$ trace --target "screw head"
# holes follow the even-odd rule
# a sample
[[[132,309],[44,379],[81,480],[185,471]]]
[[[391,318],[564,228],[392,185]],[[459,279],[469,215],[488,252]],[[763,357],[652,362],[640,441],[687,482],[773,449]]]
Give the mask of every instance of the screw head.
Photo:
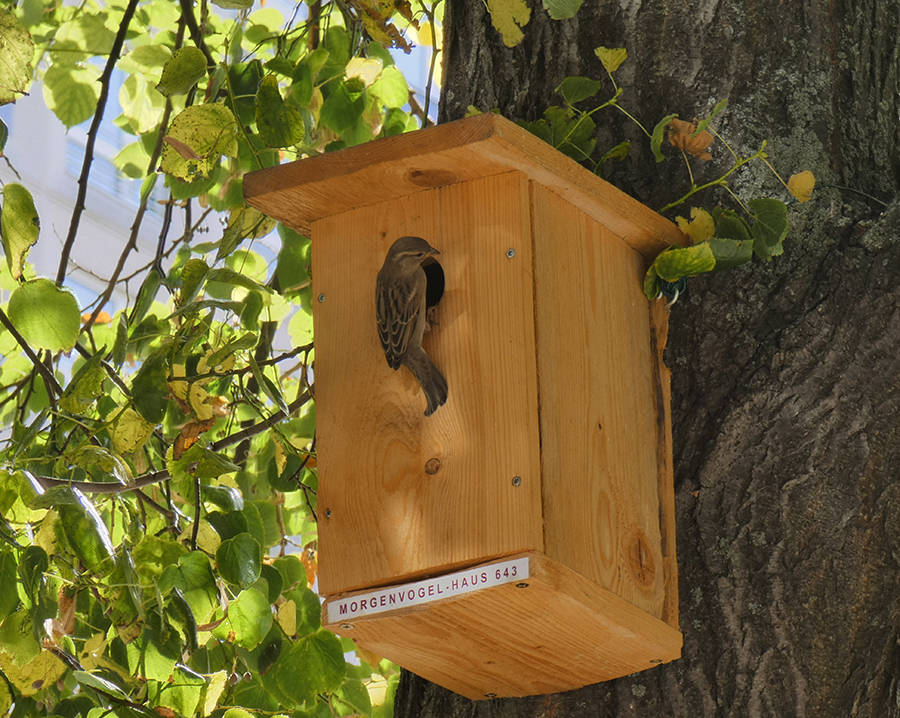
[[[332,513],[332,511],[329,507],[325,512],[325,517],[326,519],[331,517]]]
[[[506,252],[506,256],[511,259],[515,256],[516,252],[517,251],[513,248],[509,248]]]
[[[484,696],[487,698],[496,698],[497,696],[497,694],[493,692],[489,692],[484,694]]]
[[[317,300],[321,303],[325,301],[325,295],[324,293],[320,293],[317,298]]]
[[[351,630],[355,627],[354,624],[346,623],[344,623],[339,626],[342,630]]]
[[[661,664],[663,660],[659,659],[651,659],[650,662],[651,664],[656,665]]]
[[[512,480],[512,482],[513,486],[517,487],[521,485],[522,481],[522,480],[520,476],[515,476]]]
[[[521,583],[517,583],[516,586],[518,588],[525,588],[529,587],[529,583],[525,582],[519,582]]]

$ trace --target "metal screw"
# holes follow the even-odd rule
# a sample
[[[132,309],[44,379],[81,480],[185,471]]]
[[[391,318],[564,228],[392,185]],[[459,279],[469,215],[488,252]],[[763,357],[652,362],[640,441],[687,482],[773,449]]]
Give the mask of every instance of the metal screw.
[[[325,295],[324,293],[320,293],[317,298],[320,303],[324,302],[325,300]]]
[[[512,480],[512,482],[513,486],[517,487],[521,485],[522,480],[520,476],[515,476]]]
[[[529,587],[529,584],[526,582],[519,582],[521,583],[517,583],[516,586],[518,588],[525,588]]]
[[[326,519],[331,517],[332,511],[329,507],[327,510],[326,508],[325,515]]]
[[[344,623],[339,626],[342,630],[351,630],[355,628],[354,624],[346,623]]]
[[[653,659],[649,661],[651,662],[650,663],[654,665],[661,664],[663,660],[659,659]]]
[[[493,692],[489,692],[484,694],[484,696],[487,698],[496,698],[497,696],[497,694]]]
[[[515,256],[516,252],[514,248],[509,248],[506,253],[507,258],[512,258]]]

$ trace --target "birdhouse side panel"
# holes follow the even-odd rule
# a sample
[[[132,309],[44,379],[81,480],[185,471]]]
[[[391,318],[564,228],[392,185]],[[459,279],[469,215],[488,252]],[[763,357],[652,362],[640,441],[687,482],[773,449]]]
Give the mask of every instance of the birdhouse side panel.
[[[643,257],[635,249],[551,190],[534,184],[536,316],[540,386],[546,554],[657,618],[662,616],[665,586],[661,546],[654,379],[652,375],[647,302],[642,293]]]
[[[326,595],[438,573],[518,551],[541,548],[537,397],[533,328],[530,231],[526,181],[513,173],[432,189],[324,218],[312,226],[315,314],[317,433],[319,477],[320,590]],[[375,280],[387,252],[397,237],[419,235],[436,248],[446,287],[422,344],[449,383],[449,401],[426,418],[422,389],[407,367],[391,370],[380,345],[375,316]],[[506,258],[510,246],[518,248],[518,263]]]

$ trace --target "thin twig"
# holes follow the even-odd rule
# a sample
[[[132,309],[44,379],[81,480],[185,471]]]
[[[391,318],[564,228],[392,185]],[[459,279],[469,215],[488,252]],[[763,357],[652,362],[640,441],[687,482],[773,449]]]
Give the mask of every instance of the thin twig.
[[[34,351],[13,325],[4,311],[0,307],[0,321],[22,348],[26,355],[33,364],[37,372],[41,375],[46,385],[49,398],[54,411],[56,410],[56,396],[61,396],[64,391],[48,367],[42,362]]]
[[[86,196],[91,165],[93,160],[95,143],[102,121],[109,92],[113,72],[124,42],[129,25],[138,5],[138,0],[129,0],[109,54],[106,65],[100,78],[100,90],[96,110],[87,137],[82,168],[78,181],[79,188],[68,234],[63,246],[56,281],[61,286],[65,279],[69,258],[77,234],[81,216],[86,206]]]

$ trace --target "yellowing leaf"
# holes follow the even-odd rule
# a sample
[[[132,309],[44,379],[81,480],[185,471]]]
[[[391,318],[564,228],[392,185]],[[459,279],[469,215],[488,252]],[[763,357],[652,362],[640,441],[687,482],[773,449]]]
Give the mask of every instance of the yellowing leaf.
[[[619,67],[627,58],[627,48],[608,48],[601,46],[595,49],[595,53],[600,60],[607,72],[611,73],[616,71]]]
[[[691,209],[691,221],[679,216],[675,219],[680,229],[691,239],[694,244],[705,241],[712,238],[715,234],[715,223],[712,217],[706,210],[696,207]]]
[[[493,26],[501,35],[504,44],[508,47],[514,47],[522,41],[524,35],[521,29],[530,21],[530,10],[526,4],[525,0],[487,0],[487,7],[490,12]]]
[[[813,189],[815,185],[815,178],[812,172],[807,170],[789,177],[788,188],[791,194],[800,202],[805,202],[810,200]]]
[[[279,605],[275,619],[284,632],[286,636],[294,636],[297,632],[297,608],[294,600],[288,600],[280,606]]]

